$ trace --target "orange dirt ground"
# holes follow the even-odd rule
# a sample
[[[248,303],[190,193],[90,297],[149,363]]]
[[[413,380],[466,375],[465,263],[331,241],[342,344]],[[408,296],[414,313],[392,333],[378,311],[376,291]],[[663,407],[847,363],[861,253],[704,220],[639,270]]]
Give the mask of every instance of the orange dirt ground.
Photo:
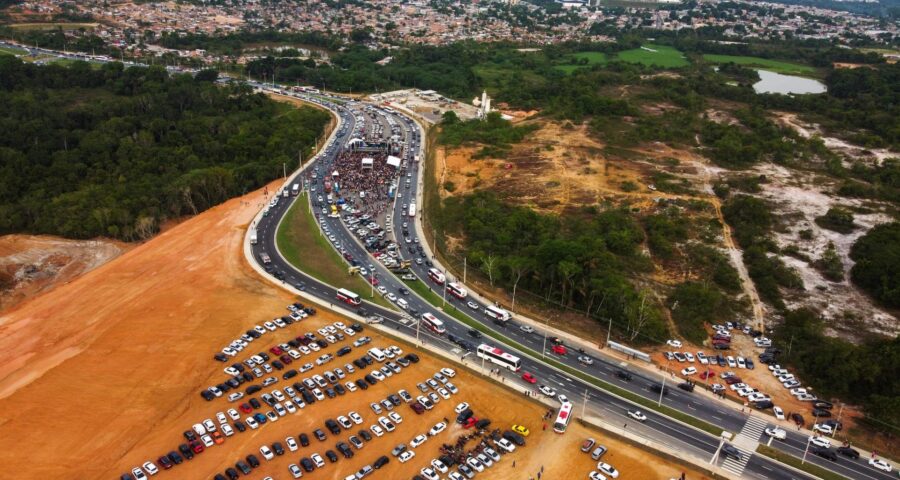
[[[0,311],[8,309],[27,299],[50,290],[59,284],[65,283],[97,267],[127,251],[133,245],[111,240],[71,240],[50,236],[16,235],[0,236]]]
[[[219,206],[183,222],[100,267],[0,315],[0,464],[4,473],[19,479],[46,478],[114,478],[132,467],[172,449],[182,442],[181,433],[194,423],[235,406],[222,398],[207,403],[198,396],[199,390],[223,379],[222,364],[212,361],[212,354],[251,325],[284,313],[291,296],[262,280],[245,262],[241,250],[243,235],[261,199],[260,190]],[[678,477],[683,468],[574,424],[565,436],[541,431],[540,422],[543,407],[457,367],[460,394],[418,417],[406,406],[398,407],[405,420],[396,431],[367,444],[356,457],[326,467],[326,471],[304,475],[310,478],[342,478],[450,414],[457,401],[469,401],[478,414],[493,419],[498,428],[521,422],[533,430],[527,445],[481,476],[500,479],[527,478],[545,466],[544,478],[583,478],[595,463],[575,447],[588,434],[612,448],[605,459],[621,470],[624,479]],[[320,427],[324,419],[356,409],[370,426],[376,418],[367,405],[402,387],[414,393],[416,384],[445,363],[423,354],[422,362],[373,388],[312,405],[292,416],[234,436],[159,478],[208,478],[265,444]],[[463,433],[459,426],[453,426],[418,449],[416,459],[404,465],[393,461],[374,478],[408,478],[434,456],[440,443]],[[268,334],[250,346],[253,352],[340,318],[334,314],[322,313],[284,331]],[[256,479],[268,474],[286,479],[286,466],[301,456],[334,447],[334,437],[327,441],[275,459],[253,473]],[[367,330],[376,346],[396,343]],[[702,478],[689,470],[687,478]]]

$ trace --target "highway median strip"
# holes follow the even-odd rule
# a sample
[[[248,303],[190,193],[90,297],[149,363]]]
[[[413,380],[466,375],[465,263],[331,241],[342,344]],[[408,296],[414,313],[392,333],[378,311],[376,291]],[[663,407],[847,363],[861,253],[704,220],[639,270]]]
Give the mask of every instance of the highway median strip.
[[[791,455],[787,454],[768,446],[760,444],[757,449],[757,453],[768,457],[774,460],[787,465],[796,469],[825,480],[842,480],[846,477],[832,471],[814,464],[808,463],[801,463],[801,459]]]

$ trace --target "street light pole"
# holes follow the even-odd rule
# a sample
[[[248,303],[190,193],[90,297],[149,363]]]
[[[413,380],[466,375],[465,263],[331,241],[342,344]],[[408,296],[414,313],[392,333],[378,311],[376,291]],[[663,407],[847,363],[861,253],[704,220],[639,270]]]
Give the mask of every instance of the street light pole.
[[[844,403],[841,403],[841,404],[837,418],[837,423],[834,424],[832,431],[832,437],[833,439],[837,431],[838,424],[840,424],[840,420],[842,415],[842,411],[844,407]]]
[[[666,376],[664,376],[663,379],[662,383],[662,387],[660,391],[660,395],[658,401],[658,406],[661,406],[662,399],[665,391]]]
[[[582,419],[584,420],[585,419],[586,405],[588,397],[588,391],[589,390],[585,389],[583,400],[582,415]]]
[[[606,343],[608,349],[611,337],[612,318],[610,316],[609,322],[608,333]]]

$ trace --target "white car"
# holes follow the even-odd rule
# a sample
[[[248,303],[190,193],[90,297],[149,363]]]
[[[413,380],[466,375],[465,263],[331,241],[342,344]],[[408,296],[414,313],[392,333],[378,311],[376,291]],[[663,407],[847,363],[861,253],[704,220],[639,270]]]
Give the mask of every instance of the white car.
[[[602,474],[596,471],[591,471],[588,476],[589,480],[606,480],[606,477],[602,475]]]
[[[321,468],[325,466],[325,463],[323,458],[317,453],[313,453],[310,457],[311,459],[315,464],[317,468]]]
[[[226,413],[227,413],[229,417],[233,420],[238,420],[240,417],[240,415],[235,409],[231,408],[232,409],[228,409]]]
[[[302,472],[299,467],[295,464],[289,464],[288,469],[294,479],[303,477],[302,476]]]
[[[144,472],[140,467],[136,467],[132,469],[132,473],[133,477],[137,480],[143,480],[147,479],[147,475]]]
[[[809,442],[816,446],[824,448],[830,448],[832,443],[826,438],[818,435],[814,435],[809,437]]]
[[[693,363],[695,362],[695,358],[694,355],[689,352],[684,352],[683,355],[684,355],[688,362]]]
[[[619,472],[612,466],[608,464],[603,462],[598,462],[597,469],[601,471],[605,475],[611,478],[618,478]]]
[[[223,424],[221,427],[222,432],[226,437],[234,435],[234,431],[230,424]]]
[[[270,460],[274,458],[274,454],[271,449],[267,446],[263,445],[259,450],[261,454],[266,460]]]
[[[399,463],[405,463],[415,457],[415,452],[411,451],[412,450],[409,450],[402,452],[398,458]]]
[[[354,423],[358,425],[362,423],[363,423],[363,419],[360,414],[354,411],[348,412],[348,416]]]
[[[395,427],[393,423],[386,418],[382,416],[378,420],[382,427],[389,432],[393,432],[396,427]]]
[[[255,430],[259,427],[259,425],[253,417],[248,416],[245,420],[246,425]]]
[[[388,300],[392,302],[396,302],[397,301],[397,297],[393,293],[389,293],[384,297]]]
[[[892,471],[892,466],[888,463],[883,460],[877,459],[870,459],[868,463],[875,468],[883,471],[888,473]]]
[[[402,423],[403,420],[401,415],[398,413],[394,411],[388,413],[388,417],[394,422],[398,424]]]
[[[440,433],[446,429],[447,425],[447,424],[443,422],[440,422],[436,424],[429,430],[428,435],[430,436],[434,436]]]
[[[291,452],[297,451],[299,447],[296,441],[293,437],[287,437],[285,441],[288,448]]]
[[[451,395],[450,394],[446,389],[442,388],[438,388],[437,392],[444,400],[449,399]]]
[[[681,374],[684,376],[688,376],[693,375],[697,373],[697,369],[694,367],[688,367],[686,368],[681,370]]]
[[[447,473],[449,469],[448,468],[443,462],[438,459],[433,459],[431,462],[431,466],[436,470],[443,474],[443,473]]]
[[[705,353],[701,351],[697,351],[696,357],[700,363],[704,365],[708,365],[709,363],[709,357],[707,357]]]
[[[210,433],[216,431],[216,427],[212,420],[210,419],[205,419],[202,423],[203,423],[203,425],[209,434]]]
[[[825,435],[832,435],[833,433],[833,428],[829,425],[819,424],[815,424],[813,427],[813,431],[818,432]]]
[[[672,339],[668,340],[667,340],[666,344],[672,347],[677,348],[681,348],[682,346],[682,342],[678,340]]]
[[[784,410],[777,406],[773,406],[773,412],[775,416],[778,420],[785,420]]]
[[[193,431],[199,436],[205,435],[207,433],[206,429],[202,424],[198,423],[199,424],[194,424],[192,427]]]
[[[627,412],[628,416],[632,418],[641,422],[647,421],[647,417],[641,411],[637,410],[628,410]]]
[[[469,408],[469,404],[466,402],[462,402],[456,406],[454,410],[457,414],[461,413],[467,409]]]
[[[502,438],[494,443],[497,445],[497,446],[508,453],[512,453],[516,450],[516,446],[509,441],[505,438]]]
[[[426,442],[428,438],[429,437],[423,434],[419,434],[411,440],[409,444],[411,448],[416,448]]]
[[[384,435],[384,431],[380,426],[376,425],[371,425],[370,430],[378,437],[380,437]]]
[[[550,397],[555,397],[556,393],[555,389],[552,388],[544,385],[540,385],[539,387],[539,391],[543,394]]]
[[[429,467],[425,467],[420,470],[420,474],[425,478],[428,480],[439,480],[440,477],[438,475],[433,469]]]
[[[786,431],[780,428],[775,427],[773,428],[766,428],[765,433],[769,436],[781,440],[785,440],[786,436]]]
[[[729,367],[731,368],[735,368],[737,367],[737,363],[733,356],[727,356],[726,359],[726,361]]]
[[[444,367],[439,371],[445,376],[449,378],[452,378],[456,376],[456,372],[452,369]]]
[[[535,329],[532,327],[528,325],[521,325],[520,328],[521,331],[525,333],[534,333]]]
[[[152,476],[153,475],[157,474],[159,470],[155,464],[149,461],[146,461],[142,466],[142,467],[146,473]]]
[[[561,404],[570,403],[570,402],[566,395],[562,394],[558,394],[557,397],[557,398]]]

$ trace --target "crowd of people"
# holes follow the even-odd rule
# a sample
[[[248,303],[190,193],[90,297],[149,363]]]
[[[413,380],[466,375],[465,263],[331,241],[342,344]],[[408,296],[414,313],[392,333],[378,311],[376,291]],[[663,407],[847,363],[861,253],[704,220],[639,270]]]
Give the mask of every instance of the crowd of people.
[[[329,170],[329,175],[335,171],[339,174],[337,181],[340,187],[340,192],[345,201],[366,214],[377,216],[384,212],[390,206],[389,189],[392,181],[397,175],[397,168],[387,164],[387,154],[379,152],[364,152],[344,151],[339,154]],[[362,164],[363,158],[373,158],[372,167],[363,169]],[[359,194],[364,191],[363,197]]]

